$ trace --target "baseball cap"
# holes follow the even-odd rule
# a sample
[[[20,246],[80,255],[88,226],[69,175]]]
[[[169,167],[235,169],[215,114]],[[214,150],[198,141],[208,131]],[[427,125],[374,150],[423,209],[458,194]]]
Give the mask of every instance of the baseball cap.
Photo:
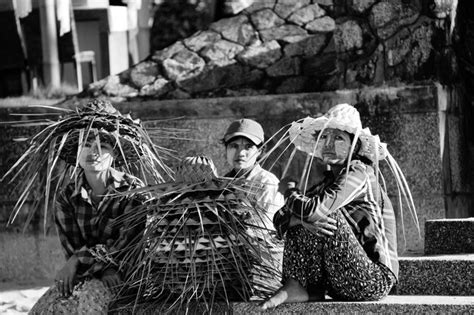
[[[235,137],[240,136],[247,138],[252,141],[256,145],[260,145],[264,140],[264,132],[262,126],[257,122],[253,120],[249,119],[240,119],[232,122],[229,126],[224,136],[224,142],[228,142],[231,139]]]

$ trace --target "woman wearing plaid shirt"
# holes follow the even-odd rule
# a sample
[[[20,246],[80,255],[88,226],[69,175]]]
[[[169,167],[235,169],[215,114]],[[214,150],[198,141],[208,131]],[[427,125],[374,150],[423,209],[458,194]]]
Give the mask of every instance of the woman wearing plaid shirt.
[[[35,146],[40,148],[50,148],[44,155],[60,157],[68,167],[62,172],[71,175],[72,180],[57,193],[54,217],[60,241],[67,261],[59,270],[55,278],[55,285],[48,290],[33,307],[29,314],[107,314],[109,305],[122,287],[122,282],[125,278],[123,261],[129,250],[143,233],[146,219],[144,215],[131,215],[131,211],[144,202],[145,198],[141,195],[126,192],[143,186],[141,180],[122,171],[138,165],[143,172],[157,176],[155,162],[159,160],[153,146],[140,123],[120,114],[107,102],[96,100],[72,113],[42,132],[50,143],[34,139]],[[62,178],[70,179],[67,174]]]
[[[378,181],[378,160],[388,157],[395,169],[400,170],[382,143],[366,129],[362,129],[359,114],[355,108],[346,104],[340,104],[330,109],[326,115],[317,119],[308,118],[299,123],[295,123],[290,130],[290,140],[303,150],[322,161],[327,167],[323,181],[303,195],[298,188],[288,189],[285,194],[285,206],[274,216],[274,224],[280,236],[285,236],[285,246],[283,262],[283,287],[261,305],[263,309],[275,307],[282,303],[324,300],[326,294],[337,300],[354,300],[363,301],[380,299],[387,295],[397,280],[398,274],[395,216],[391,203],[385,191]],[[314,140],[311,145],[306,146],[298,140],[298,136],[304,137],[306,133],[311,135]]]

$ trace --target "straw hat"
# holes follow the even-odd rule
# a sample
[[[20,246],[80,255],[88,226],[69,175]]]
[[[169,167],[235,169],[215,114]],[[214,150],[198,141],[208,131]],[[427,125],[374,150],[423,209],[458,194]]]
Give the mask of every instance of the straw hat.
[[[139,120],[132,120],[131,115],[122,115],[119,111],[114,108],[110,102],[103,100],[95,99],[86,104],[85,106],[65,115],[58,123],[52,131],[50,135],[52,138],[67,137],[61,150],[59,150],[59,156],[66,162],[70,164],[75,164],[78,156],[78,152],[89,137],[96,137],[112,145],[116,154],[115,166],[120,166],[137,161],[146,154],[144,146],[149,146],[146,143],[146,136],[143,131],[143,127]]]
[[[295,145],[297,149],[305,152],[310,155],[314,155],[317,142],[317,136],[320,131],[330,128],[345,131],[355,136],[355,140],[359,139],[361,143],[360,149],[356,153],[369,159],[374,163],[387,157],[387,147],[385,143],[382,143],[377,135],[372,135],[368,128],[363,129],[359,113],[354,107],[348,104],[338,104],[331,108],[325,115],[316,118],[308,117],[298,121],[293,122],[289,130],[290,141]]]
[[[145,181],[153,177],[156,182],[163,182],[165,177],[172,178],[171,171],[163,161],[162,156],[169,156],[169,152],[165,149],[156,147],[152,142],[147,132],[138,120],[131,119],[130,115],[123,115],[107,101],[95,99],[88,102],[85,106],[72,110],[47,107],[51,109],[56,109],[65,114],[56,121],[46,120],[46,127],[36,135],[29,139],[29,146],[26,151],[2,178],[1,182],[11,176],[10,183],[24,176],[28,181],[20,181],[18,190],[21,194],[10,218],[10,223],[14,220],[25,201],[33,194],[38,201],[29,211],[34,212],[41,202],[38,197],[43,198],[45,213],[48,209],[49,198],[54,197],[63,184],[81,173],[74,170],[78,167],[77,156],[91,136],[109,143],[114,147],[115,154],[114,167],[128,173],[136,172]],[[62,159],[66,164],[58,162]],[[25,125],[31,124],[27,120]]]

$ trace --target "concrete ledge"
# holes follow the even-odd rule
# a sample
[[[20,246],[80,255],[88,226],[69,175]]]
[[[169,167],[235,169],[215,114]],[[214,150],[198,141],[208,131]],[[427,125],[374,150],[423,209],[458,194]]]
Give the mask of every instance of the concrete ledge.
[[[474,269],[474,254],[466,254],[462,255],[447,255],[414,257],[400,257],[400,274],[396,292],[402,295],[454,295],[465,296],[474,295],[474,289],[471,282],[473,277],[472,272]]]
[[[468,218],[464,219],[447,219],[427,220],[425,224],[425,255],[440,254],[451,254],[474,253],[474,218]]]
[[[474,303],[474,296],[465,297],[447,296],[389,296],[381,301],[371,302],[338,302],[330,301],[306,303],[293,303],[281,305],[274,309],[263,312],[259,308],[259,303],[232,303],[233,314],[243,314],[247,315],[256,314],[338,314],[342,313],[355,314],[382,313],[380,314],[406,314],[437,313],[468,314],[472,312]]]
[[[39,281],[43,281],[46,283],[53,283],[53,279],[57,271],[64,263],[64,255],[61,249],[57,235],[51,235],[47,236],[39,235],[33,235],[18,233],[0,233],[0,282],[23,284],[37,283]]]

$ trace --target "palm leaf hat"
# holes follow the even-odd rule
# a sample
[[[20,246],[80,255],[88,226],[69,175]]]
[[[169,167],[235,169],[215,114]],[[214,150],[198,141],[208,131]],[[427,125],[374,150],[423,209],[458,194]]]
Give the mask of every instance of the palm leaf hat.
[[[28,139],[29,147],[3,177],[1,181],[10,178],[9,183],[19,182],[17,188],[21,193],[9,219],[9,224],[14,221],[26,201],[33,199],[33,206],[29,208],[26,223],[30,221],[37,209],[44,204],[44,223],[46,227],[49,202],[51,197],[55,198],[57,191],[68,181],[78,175],[78,158],[88,139],[95,138],[98,142],[105,141],[112,145],[115,152],[114,167],[137,176],[146,181],[161,182],[173,175],[163,160],[173,155],[166,149],[153,144],[148,133],[139,120],[133,120],[130,115],[123,115],[106,100],[92,99],[85,105],[72,110],[48,107],[57,110],[60,115],[58,120],[46,121],[46,126],[39,133]]]
[[[263,298],[274,292],[278,285],[277,280],[280,276],[276,259],[270,251],[275,245],[264,225],[263,214],[251,200],[251,195],[259,193],[263,186],[240,179],[219,177],[212,161],[206,157],[186,157],[177,167],[175,181],[137,189],[128,193],[146,193],[156,196],[143,205],[131,212],[135,216],[147,215],[146,228],[142,239],[135,248],[126,254],[121,266],[130,277],[125,281],[125,285],[133,294],[121,293],[121,307],[152,311],[159,313],[180,312],[210,313],[219,305],[225,308],[230,301],[244,301],[254,298]],[[123,219],[130,222],[135,220],[129,217]]]

